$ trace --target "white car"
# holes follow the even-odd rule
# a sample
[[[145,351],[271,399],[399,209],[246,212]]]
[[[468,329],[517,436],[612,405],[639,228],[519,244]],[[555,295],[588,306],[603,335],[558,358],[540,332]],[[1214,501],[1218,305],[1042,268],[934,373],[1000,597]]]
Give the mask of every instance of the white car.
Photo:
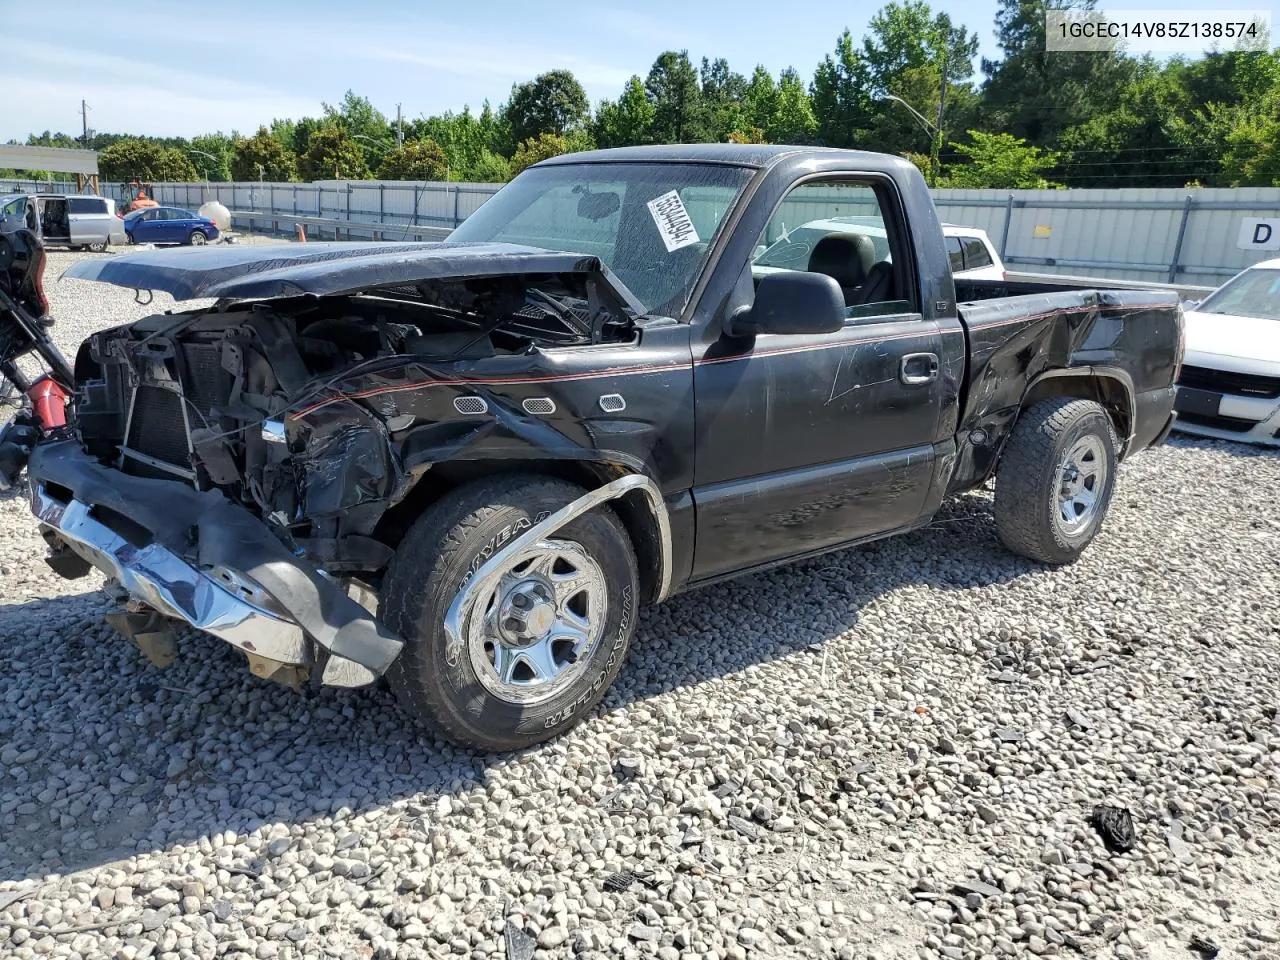
[[[817,242],[829,235],[863,236],[869,239],[874,250],[874,260],[891,262],[886,231],[880,218],[851,216],[815,220],[802,224],[767,246],[758,250],[753,260],[753,274],[757,276],[783,269],[806,269]],[[949,255],[953,276],[960,279],[997,280],[1007,279],[1006,271],[998,253],[986,233],[980,229],[943,223],[942,228]]]
[[[1179,375],[1175,408],[1179,415],[1174,427],[1183,432],[1222,439],[1280,446],[1280,258],[1257,264],[1236,275],[1185,313],[1186,345],[1184,364]]]

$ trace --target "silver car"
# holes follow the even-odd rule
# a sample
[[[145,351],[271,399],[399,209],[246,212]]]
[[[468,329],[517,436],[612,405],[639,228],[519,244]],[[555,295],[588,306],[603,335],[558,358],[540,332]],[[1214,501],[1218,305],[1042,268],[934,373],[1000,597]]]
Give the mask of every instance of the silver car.
[[[33,230],[44,243],[101,251],[111,244],[125,244],[127,240],[121,219],[115,216],[115,200],[98,196],[52,194],[16,194],[0,200],[0,233],[10,233],[23,228]]]

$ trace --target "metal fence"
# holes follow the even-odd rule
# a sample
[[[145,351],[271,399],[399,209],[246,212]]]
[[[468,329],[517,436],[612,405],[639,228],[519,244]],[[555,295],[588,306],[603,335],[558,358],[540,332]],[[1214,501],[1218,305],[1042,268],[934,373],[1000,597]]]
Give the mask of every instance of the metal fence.
[[[1243,221],[1280,217],[1280,188],[1135,189],[1046,191],[938,190],[933,195],[943,221],[985,229],[1012,270],[1167,283],[1214,285],[1268,255],[1259,247],[1239,248]],[[392,239],[442,235],[463,221],[502,185],[498,184],[368,181],[332,181],[313,183],[167,183],[154,185],[157,201],[193,208],[216,198],[231,211],[238,229],[292,231],[295,220],[308,224],[308,233],[352,238],[378,236]],[[74,182],[0,181],[0,194],[15,190],[74,192]],[[120,199],[128,195],[123,184],[103,183],[103,194]],[[797,226],[804,222],[804,212],[796,209]],[[1280,225],[1276,226],[1276,248],[1280,251]]]

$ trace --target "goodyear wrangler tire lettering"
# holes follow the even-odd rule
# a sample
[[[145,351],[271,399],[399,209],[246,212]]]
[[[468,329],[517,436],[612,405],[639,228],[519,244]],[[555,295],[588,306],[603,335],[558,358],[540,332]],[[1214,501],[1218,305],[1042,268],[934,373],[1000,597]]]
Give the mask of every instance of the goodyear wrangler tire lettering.
[[[603,638],[585,653],[584,669],[545,697],[527,703],[495,696],[481,681],[469,645],[448,645],[442,619],[458,590],[506,544],[586,492],[563,481],[538,476],[504,474],[456,489],[440,500],[411,527],[389,568],[384,595],[388,619],[406,639],[406,648],[387,675],[403,708],[460,743],[490,750],[519,749],[562,733],[598,702],[621,669],[634,627],[638,577],[633,547],[619,517],[607,506],[591,510],[559,530],[549,539],[566,541],[589,557],[603,580]]]

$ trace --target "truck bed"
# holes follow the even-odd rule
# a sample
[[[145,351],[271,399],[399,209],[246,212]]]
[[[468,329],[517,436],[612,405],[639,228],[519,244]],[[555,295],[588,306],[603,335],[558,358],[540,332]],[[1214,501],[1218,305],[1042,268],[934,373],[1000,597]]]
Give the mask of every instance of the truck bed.
[[[1105,290],[1042,282],[956,280],[958,312],[966,332],[969,360],[961,390],[957,466],[950,489],[963,490],[985,481],[995,469],[1000,444],[1037,381],[1044,376],[1097,376],[1108,394],[1100,399],[1119,412],[1124,427],[1119,438],[1122,452],[1150,445],[1168,425],[1175,358],[1168,345],[1180,338],[1181,308],[1177,293],[1169,290]]]

